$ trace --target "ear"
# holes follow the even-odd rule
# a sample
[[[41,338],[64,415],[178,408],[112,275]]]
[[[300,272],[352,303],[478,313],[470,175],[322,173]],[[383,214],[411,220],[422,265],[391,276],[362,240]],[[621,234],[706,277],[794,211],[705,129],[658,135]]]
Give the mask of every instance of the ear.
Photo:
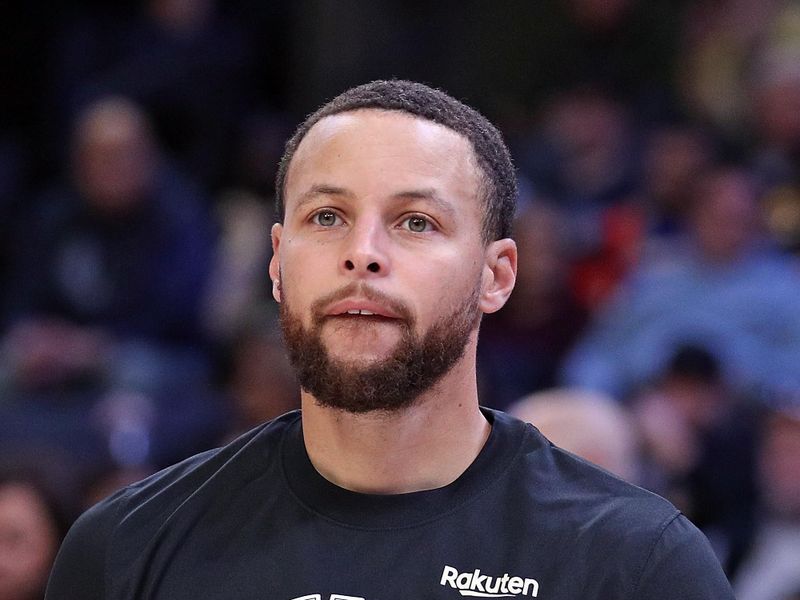
[[[272,294],[275,300],[279,303],[281,302],[281,285],[280,278],[281,274],[280,265],[280,244],[282,233],[282,224],[276,223],[272,226],[271,233],[272,247],[273,253],[269,265],[269,275],[272,281]]]
[[[485,261],[482,278],[482,288],[479,306],[483,313],[493,313],[503,307],[510,296],[515,284],[517,268],[517,248],[515,242],[510,237],[492,242],[487,246],[485,254]]]

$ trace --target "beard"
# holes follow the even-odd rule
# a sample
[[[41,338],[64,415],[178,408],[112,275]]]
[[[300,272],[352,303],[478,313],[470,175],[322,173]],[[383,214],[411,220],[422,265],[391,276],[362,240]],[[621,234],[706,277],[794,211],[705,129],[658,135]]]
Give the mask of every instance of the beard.
[[[411,406],[420,395],[438,382],[463,355],[471,333],[481,320],[478,305],[480,289],[477,283],[468,297],[451,312],[441,317],[421,335],[415,334],[415,320],[410,310],[403,304],[363,284],[352,284],[312,304],[312,327],[307,329],[291,310],[285,294],[280,307],[280,322],[290,361],[296,371],[301,388],[311,394],[321,406],[359,414],[374,412],[394,413]],[[401,337],[393,351],[386,358],[364,364],[353,361],[342,361],[331,357],[322,339],[322,328],[330,319],[360,317],[332,317],[324,313],[325,307],[338,300],[357,294],[362,297],[389,307],[399,316],[395,325],[401,328]]]

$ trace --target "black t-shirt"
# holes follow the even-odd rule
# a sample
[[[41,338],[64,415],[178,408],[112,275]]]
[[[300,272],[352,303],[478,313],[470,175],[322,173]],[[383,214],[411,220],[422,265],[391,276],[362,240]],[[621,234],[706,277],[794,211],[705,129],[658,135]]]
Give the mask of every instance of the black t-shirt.
[[[453,483],[435,490],[396,495],[362,495],[335,486],[316,472],[305,451],[300,412],[289,413],[252,431],[223,448],[200,454],[121,491],[86,512],[68,534],[51,576],[46,600],[145,599],[182,600],[355,600],[490,598],[537,598],[549,600],[613,600],[617,599],[732,600],[734,596],[704,536],[666,500],[620,480],[551,445],[536,429],[500,412],[484,411],[494,427],[484,447],[472,465]]]

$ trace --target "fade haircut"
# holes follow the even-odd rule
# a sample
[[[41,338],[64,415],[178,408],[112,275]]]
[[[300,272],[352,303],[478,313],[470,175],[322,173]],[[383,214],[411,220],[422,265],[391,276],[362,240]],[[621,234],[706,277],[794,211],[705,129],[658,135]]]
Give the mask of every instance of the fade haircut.
[[[403,112],[441,125],[461,135],[469,141],[481,174],[479,197],[483,204],[482,236],[485,243],[510,236],[517,195],[515,172],[509,152],[500,133],[483,115],[440,90],[415,82],[400,80],[378,80],[349,89],[330,101],[306,118],[288,141],[276,176],[276,208],[279,220],[283,220],[285,208],[284,195],[287,172],[298,146],[312,127],[325,117],[361,109],[372,109]]]

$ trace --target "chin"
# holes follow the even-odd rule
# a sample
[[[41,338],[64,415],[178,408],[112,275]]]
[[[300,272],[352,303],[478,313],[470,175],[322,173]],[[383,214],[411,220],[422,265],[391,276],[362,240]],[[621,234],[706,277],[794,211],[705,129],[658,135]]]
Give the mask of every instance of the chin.
[[[361,367],[366,368],[383,362],[391,357],[394,347],[371,351],[362,347],[349,350],[335,347],[333,348],[328,347],[328,355],[333,363],[352,368],[357,368]]]
[[[323,341],[326,352],[332,360],[346,362],[355,362],[359,364],[369,364],[382,361],[390,357],[397,350],[400,340],[400,336],[391,336],[384,333],[377,335],[371,332],[367,332],[363,335],[349,332],[333,332],[323,336]]]

